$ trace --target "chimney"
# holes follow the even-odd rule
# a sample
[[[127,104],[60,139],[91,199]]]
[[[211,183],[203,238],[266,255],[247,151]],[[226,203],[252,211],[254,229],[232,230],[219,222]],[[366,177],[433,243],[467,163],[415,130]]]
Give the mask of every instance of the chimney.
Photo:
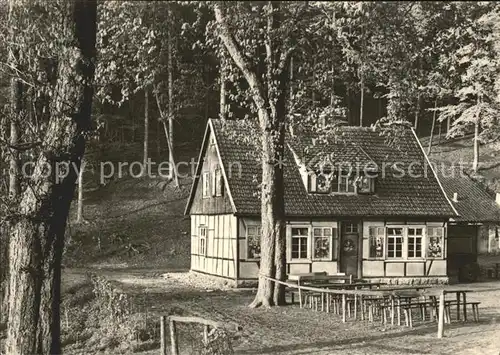
[[[496,193],[496,202],[499,206],[500,204],[500,193]]]
[[[453,196],[452,201],[456,203],[457,201],[458,203],[458,193],[456,192],[454,192]],[[499,198],[498,194],[497,197],[497,202],[500,201]]]

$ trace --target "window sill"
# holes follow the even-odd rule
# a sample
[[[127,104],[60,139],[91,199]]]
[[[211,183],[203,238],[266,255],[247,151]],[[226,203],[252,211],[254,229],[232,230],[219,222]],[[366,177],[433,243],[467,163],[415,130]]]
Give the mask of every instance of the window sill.
[[[292,260],[287,260],[287,263],[292,264],[299,264],[312,263],[312,260],[310,259],[290,259]]]

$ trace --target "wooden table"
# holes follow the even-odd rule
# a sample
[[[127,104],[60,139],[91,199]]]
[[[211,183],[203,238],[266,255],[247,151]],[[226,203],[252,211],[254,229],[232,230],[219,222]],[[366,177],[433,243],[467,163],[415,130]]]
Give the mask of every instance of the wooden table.
[[[473,290],[459,289],[450,289],[442,288],[438,289],[434,288],[430,290],[426,290],[424,294],[434,299],[435,302],[437,302],[437,296],[438,298],[443,291],[445,295],[448,294],[455,294],[457,303],[457,320],[461,319],[461,307],[462,305],[463,320],[467,322],[467,314],[466,310],[467,306],[467,299],[466,294],[469,292],[473,292]]]

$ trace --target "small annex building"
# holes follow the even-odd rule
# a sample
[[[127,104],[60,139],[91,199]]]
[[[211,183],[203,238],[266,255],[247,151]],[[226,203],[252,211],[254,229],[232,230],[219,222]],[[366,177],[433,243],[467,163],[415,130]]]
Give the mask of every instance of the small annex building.
[[[458,215],[446,194],[413,130],[407,129],[391,137],[374,128],[345,126],[339,128],[334,140],[319,139],[318,134],[311,132],[295,132],[288,136],[284,162],[287,268],[287,273],[326,272],[331,273],[344,272],[358,278],[383,280],[390,283],[447,283],[447,222]],[[262,171],[255,143],[257,135],[256,127],[247,121],[210,119],[207,124],[195,176],[185,212],[191,219],[191,270],[228,279],[239,285],[257,281],[260,255],[260,184]]]
[[[452,218],[448,224],[448,247],[447,251],[448,265],[448,276],[455,276],[464,281],[472,281],[477,277],[478,268],[476,264],[478,255],[485,254],[496,254],[500,253],[499,235],[500,231],[500,194],[494,194],[479,182],[467,175],[460,169],[451,169],[443,166],[436,170],[445,191],[460,216]]]

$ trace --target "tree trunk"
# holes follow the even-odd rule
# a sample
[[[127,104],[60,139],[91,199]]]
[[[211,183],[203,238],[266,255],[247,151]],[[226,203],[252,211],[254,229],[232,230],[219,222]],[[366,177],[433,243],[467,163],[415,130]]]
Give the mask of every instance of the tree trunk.
[[[78,171],[78,192],[77,211],[77,215],[76,222],[79,223],[84,221],[83,214],[83,176],[85,165],[85,161],[84,163],[83,159],[79,170]]]
[[[417,100],[417,104],[414,116],[414,128],[416,132],[418,130],[419,116],[419,112],[420,110],[421,98],[419,93]]]
[[[292,104],[294,95],[293,89],[294,71],[294,64],[293,57],[291,57],[290,60],[289,79],[289,94],[290,104]]]
[[[291,49],[286,52],[280,53],[274,47],[272,33],[279,25],[275,9],[279,7],[279,3],[269,2],[270,11],[267,16],[266,52],[267,82],[271,87],[267,90],[256,71],[246,59],[232,32],[225,19],[220,3],[214,4],[214,12],[219,28],[219,36],[231,57],[244,76],[250,88],[253,101],[257,109],[259,121],[262,151],[261,218],[261,252],[259,284],[256,296],[250,307],[269,306],[280,304],[284,301],[284,287],[273,282],[263,277],[284,279],[286,275],[285,242],[284,193],[283,168],[285,133],[285,118],[286,88],[288,84]]]
[[[352,121],[351,98],[350,88],[348,86],[347,91],[347,116],[348,124],[351,125],[352,125]]]
[[[64,243],[64,234],[68,215],[77,177],[75,169],[68,169],[68,175],[56,183],[55,166],[62,163],[79,168],[85,147],[85,132],[91,129],[92,82],[94,73],[96,31],[96,1],[75,0],[70,2],[59,0],[59,7],[64,13],[61,19],[61,33],[69,37],[63,43],[66,45],[59,50],[58,77],[55,89],[56,94],[51,103],[51,116],[42,140],[44,149],[36,159],[33,173],[29,183],[31,187],[21,192],[18,216],[11,228],[10,262],[11,266],[9,304],[9,318],[5,354],[61,354],[60,338],[61,262]],[[45,174],[47,167],[51,167],[51,177]]]
[[[225,57],[221,58],[220,67],[220,113],[219,117],[222,119],[226,119],[226,82],[225,67],[226,63],[225,62]]]
[[[438,141],[437,145],[440,146],[442,135],[442,123],[440,120],[438,128]]]
[[[334,71],[334,67],[333,64],[331,68],[332,74],[332,82],[331,80],[332,86],[330,96],[330,106],[333,107],[335,102],[335,80]]]
[[[311,99],[312,107],[314,108],[316,105],[316,91],[315,93],[316,87],[316,59],[317,58],[313,57],[312,80],[312,88]]]
[[[169,159],[171,169],[169,172],[172,178],[174,179],[176,187],[180,187],[179,183],[177,167],[173,156],[170,156],[170,161]],[[173,151],[172,143],[170,140],[170,136],[168,131],[167,124],[164,119],[162,121],[166,138],[169,151]]]
[[[364,74],[362,70],[361,74],[360,85],[360,111],[359,126],[362,127],[363,125],[363,119],[364,101],[364,93],[365,89],[364,78]]]
[[[21,115],[23,107],[23,84],[15,77],[11,79],[10,88],[10,110],[9,114],[10,130],[10,134],[9,143],[11,147],[7,149],[9,160],[9,181],[8,192],[11,203],[15,204],[20,192],[20,170],[19,151],[15,148],[19,142],[19,125],[21,121]],[[0,321],[7,323],[8,319],[7,311],[8,307],[9,283],[9,262],[7,261],[9,253],[9,223],[1,224],[2,231],[0,229],[0,251],[2,258],[2,264],[0,275],[1,294],[0,301],[0,313],[7,316]],[[9,52],[8,59],[9,63],[12,67],[16,67],[18,50],[12,48]],[[9,7],[9,21],[11,26],[15,25],[16,17],[13,6],[15,6],[12,1]],[[12,42],[15,42],[15,34],[12,28],[9,32],[9,37]]]
[[[144,115],[144,131],[143,154],[143,174],[146,175],[148,163],[149,133],[149,93],[147,88],[146,87],[144,94],[145,94]]]
[[[479,143],[479,133],[480,129],[479,118],[477,118],[474,125],[474,141],[473,162],[473,171],[476,172],[478,171],[479,161],[479,152],[480,148]]]
[[[167,67],[168,77],[168,132],[169,150],[170,174],[170,178],[173,178],[176,173],[177,175],[176,169],[172,168],[175,163],[174,154],[174,149],[175,145],[174,138],[174,123],[173,100],[173,43],[172,39],[171,32],[173,26],[169,23],[171,22],[170,9],[168,16],[169,25],[169,29],[167,33],[168,59]],[[178,185],[178,178],[179,177],[175,176],[176,181]]]
[[[432,125],[430,134],[428,147],[427,152],[428,157],[431,153],[432,149],[433,138],[435,127],[437,115],[437,109],[436,111],[437,105],[437,97],[435,100],[433,116]]]

